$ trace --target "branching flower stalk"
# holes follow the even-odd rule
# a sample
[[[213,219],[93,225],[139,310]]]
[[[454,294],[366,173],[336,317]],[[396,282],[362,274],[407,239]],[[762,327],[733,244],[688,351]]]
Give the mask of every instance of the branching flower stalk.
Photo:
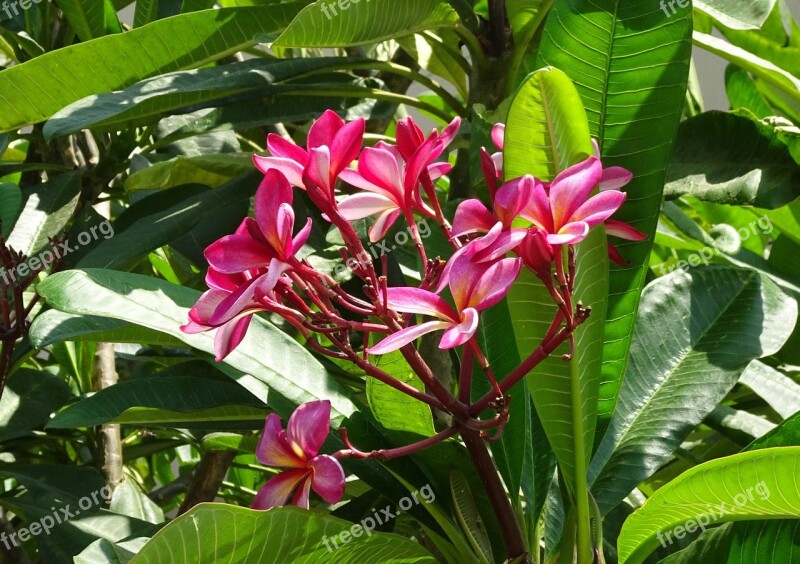
[[[450,416],[453,423],[431,437],[398,448],[364,452],[351,443],[345,426],[339,430],[345,448],[330,456],[318,454],[330,428],[330,403],[322,400],[301,405],[283,430],[276,415],[270,415],[256,455],[262,463],[288,469],[265,484],[252,505],[260,510],[291,503],[308,508],[311,488],[332,504],[343,496],[345,475],[338,460],[348,457],[383,460],[408,455],[461,435],[492,501],[510,558],[527,558],[522,534],[485,442],[499,439],[509,418],[509,391],[563,343],[570,342],[569,360],[575,351],[574,331],[589,317],[591,304],[575,303],[575,246],[622,205],[626,195],[618,189],[632,178],[625,169],[603,167],[597,155],[575,164],[548,183],[528,175],[503,182],[503,125],[496,126],[492,136],[500,153],[482,152],[481,163],[491,196],[490,209],[477,199],[461,202],[450,226],[434,186],[452,167],[440,159],[460,130],[458,117],[446,129],[425,135],[411,117],[398,122],[396,145],[381,142],[363,149],[364,120],[346,123],[329,110],[311,127],[305,149],[272,134],[267,140],[270,156],[254,156],[255,164],[265,175],[255,197],[255,218],[246,217],[234,234],[222,238],[206,249],[208,290],[196,303],[183,330],[189,333],[215,330],[216,359],[221,361],[242,341],[254,313],[273,312],[294,326],[315,353],[355,364],[366,374]],[[547,334],[514,371],[498,381],[476,335],[482,313],[501,301],[525,267],[543,281],[558,308]],[[303,190],[345,242],[341,254],[361,284],[356,295],[297,255],[311,233],[311,218],[295,233],[294,189]],[[371,243],[381,241],[397,221],[405,222],[421,260],[420,284],[415,287],[389,286],[386,256],[376,265],[352,225],[353,221],[374,217],[368,236]],[[441,331],[440,349],[462,348],[462,363],[457,389],[450,389],[437,378],[414,344],[421,335]],[[381,370],[373,358],[398,350],[425,386],[422,392]],[[416,226],[417,216],[436,222],[454,252],[448,260],[430,256]],[[488,381],[491,390],[479,399],[471,398],[474,362]],[[644,235],[616,221],[614,234],[635,240]],[[622,261],[612,247],[612,259]]]
[[[2,221],[0,221],[0,397],[2,397],[7,378],[10,373],[14,350],[19,340],[26,336],[30,326],[28,318],[39,299],[39,294],[34,294],[26,304],[25,300],[25,292],[33,283],[41,272],[53,266],[38,260],[39,268],[32,268],[28,261],[28,257],[8,246],[2,234]],[[24,269],[20,269],[20,265],[26,265]],[[50,243],[56,245],[55,240]]]

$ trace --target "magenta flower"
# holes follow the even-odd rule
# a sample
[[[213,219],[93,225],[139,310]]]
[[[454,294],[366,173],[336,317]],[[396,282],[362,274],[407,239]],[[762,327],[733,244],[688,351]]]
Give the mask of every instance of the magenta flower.
[[[231,353],[243,340],[254,313],[271,309],[265,305],[271,299],[277,303],[270,295],[270,291],[265,291],[266,278],[261,271],[250,271],[234,274],[222,273],[210,267],[205,280],[210,289],[203,294],[189,312],[189,322],[180,328],[184,333],[191,334],[206,332],[218,328],[214,341],[215,355],[217,361],[221,361]]]
[[[547,233],[547,240],[552,245],[568,244],[573,245],[583,240],[588,234],[590,228],[603,222],[616,212],[625,200],[626,193],[614,190],[605,190],[594,196],[589,197],[603,177],[602,163],[595,157],[590,157],[584,161],[570,167],[559,174],[550,185],[548,193],[545,185],[535,184],[531,203],[520,215]]]
[[[552,269],[552,265],[554,258],[553,249],[547,240],[547,233],[536,227],[532,227],[527,231],[526,236],[518,248],[517,251],[525,266],[542,279],[549,283],[551,277]]]
[[[454,217],[452,230],[453,236],[459,236],[471,233],[488,233],[499,220],[504,231],[511,230],[514,220],[524,215],[534,197],[534,190],[537,184],[541,186],[541,182],[530,175],[526,175],[505,183],[497,190],[492,199],[493,213],[488,210],[480,200],[474,199],[467,200],[459,204]]]
[[[438,319],[408,327],[389,336],[367,351],[372,354],[384,354],[401,348],[425,334],[439,330],[445,330],[439,345],[440,349],[450,349],[468,342],[477,331],[479,312],[494,306],[504,297],[519,274],[521,267],[521,258],[500,259],[492,263],[477,262],[472,254],[467,253],[451,258],[452,264],[449,269],[449,287],[455,303],[455,308],[438,295],[423,289],[409,287],[388,289],[387,307],[399,312],[429,315]]]
[[[345,474],[339,462],[332,456],[318,454],[330,430],[331,401],[321,400],[303,404],[296,409],[289,419],[287,429],[282,430],[279,415],[272,413],[267,417],[263,433],[256,451],[257,460],[267,466],[287,469],[269,480],[260,490],[253,500],[251,508],[264,510],[285,505],[294,492],[291,505],[309,509],[309,496],[311,488],[329,503],[336,503],[342,498],[345,487]]]
[[[208,247],[205,252],[206,259],[215,270],[229,274],[267,267],[267,278],[262,287],[264,292],[272,291],[279,278],[296,263],[295,253],[304,245],[310,234],[312,222],[310,217],[297,235],[293,236],[295,217],[292,206],[293,198],[292,188],[286,178],[278,170],[269,170],[258,189],[255,198],[255,220],[247,217],[235,234],[222,238]]]
[[[347,123],[331,110],[327,110],[312,126],[309,131],[306,150],[274,134],[268,135],[267,144],[271,157],[254,155],[254,165],[265,174],[272,169],[282,173],[292,186],[305,189],[308,181],[323,192],[324,197],[328,203],[335,203],[333,196],[336,179],[355,159],[362,147],[365,122],[363,118]]]
[[[499,123],[492,128],[491,136],[493,142],[500,151],[491,155],[483,146],[480,150],[480,159],[481,167],[489,189],[490,197],[494,198],[494,196],[503,177],[504,169],[504,161],[503,157],[505,128],[505,124]]]

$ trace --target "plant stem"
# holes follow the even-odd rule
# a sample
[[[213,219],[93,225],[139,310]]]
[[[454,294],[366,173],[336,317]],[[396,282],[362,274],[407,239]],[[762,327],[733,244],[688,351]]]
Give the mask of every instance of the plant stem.
[[[123,481],[123,462],[121,436],[121,425],[105,423],[99,429],[101,449],[100,468],[108,484],[113,490]],[[94,390],[99,391],[115,385],[118,381],[118,376],[116,371],[115,360],[114,343],[97,343],[95,354],[95,377],[93,383]]]
[[[477,470],[492,505],[500,527],[507,553],[507,560],[525,563],[530,563],[530,556],[527,552],[520,527],[498,473],[484,441],[478,432],[463,430],[462,435],[463,439]]]
[[[570,382],[572,407],[573,427],[574,478],[575,484],[574,500],[576,512],[577,548],[577,564],[589,564],[593,563],[592,534],[590,520],[591,516],[587,475],[587,462],[585,452],[585,445],[582,404],[580,390],[580,372],[577,358],[571,358],[570,363]]]
[[[233,451],[207,451],[201,458],[185,498],[179,510],[179,515],[184,514],[197,504],[214,500],[231,463],[237,453]]]

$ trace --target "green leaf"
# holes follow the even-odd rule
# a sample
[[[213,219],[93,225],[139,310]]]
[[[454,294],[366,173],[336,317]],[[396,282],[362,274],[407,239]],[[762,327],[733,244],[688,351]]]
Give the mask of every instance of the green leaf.
[[[720,266],[697,267],[690,272],[679,271],[656,280],[645,289],[631,349],[631,357],[620,393],[618,405],[590,468],[593,493],[602,510],[607,512],[628,495],[630,491],[664,464],[690,433],[717,405],[735,385],[741,373],[751,360],[776,353],[789,336],[797,318],[797,302],[786,295],[767,277],[753,271]]]
[[[262,421],[266,416],[265,406],[245,389],[230,380],[175,374],[170,375],[128,379],[100,391],[64,409],[49,422],[48,428],[73,428],[97,426],[108,422],[129,423],[145,423],[163,426],[168,422],[241,421]],[[212,409],[215,417],[209,417],[207,411]]]
[[[695,44],[723,58],[747,71],[796,100],[800,100],[800,79],[771,62],[723,40],[708,34],[697,32],[693,32],[693,40]]]
[[[614,218],[628,223],[648,234],[655,234],[666,170],[683,107],[690,65],[691,9],[683,8],[669,18],[651,3],[622,0],[557,0],[544,28],[539,60],[562,70],[574,81],[586,109],[591,134],[598,140],[605,166],[622,166],[632,171],[635,177],[625,190],[631,195]],[[636,243],[611,240],[630,265],[625,267],[610,265],[600,397],[598,412],[598,430],[603,430],[613,412],[622,377],[625,371],[641,292],[644,286],[653,236],[648,241]]]
[[[784,447],[747,452],[714,460],[692,468],[656,491],[641,508],[627,519],[623,526],[618,542],[619,560],[621,564],[642,562],[651,551],[659,545],[659,537],[679,526],[686,526],[690,520],[696,527],[700,519],[716,523],[762,519],[797,519],[800,514],[800,484],[797,472],[797,462],[800,457],[800,447]]]
[[[692,196],[704,201],[732,205],[750,205],[768,209],[778,208],[795,200],[800,194],[800,164],[796,163],[785,143],[781,141],[774,129],[745,115],[711,111],[691,118],[681,123],[675,148],[668,170],[665,197]]]
[[[92,94],[60,109],[45,124],[43,132],[47,140],[94,126],[101,130],[121,130],[134,125],[153,122],[180,108],[193,107],[228,98],[227,104],[249,100],[254,104],[260,103],[264,97],[274,91],[273,85],[311,71],[317,71],[349,60],[344,58],[324,57],[314,58],[280,60],[272,59],[254,59],[227,65],[171,73],[144,80],[116,92]]]
[[[79,554],[75,556],[73,560],[74,564],[127,564],[130,560],[148,539],[146,538],[137,538],[132,540],[114,543],[105,539],[99,539],[88,546]]]
[[[88,268],[130,269],[143,257],[149,253],[176,240],[197,226],[218,216],[230,207],[249,201],[258,185],[258,172],[254,170],[249,174],[241,176],[214,190],[208,190],[200,186],[189,187],[194,194],[169,207],[152,205],[149,200],[142,200],[127,210],[131,214],[146,213],[131,223],[130,218],[121,215],[113,225],[123,223],[123,228],[111,237],[101,241],[86,254],[79,259],[77,266]],[[158,198],[161,194],[156,194],[151,198]]]
[[[787,419],[774,429],[765,435],[755,440],[743,450],[743,452],[768,448],[792,446],[800,446],[800,413],[798,413]]]
[[[436,563],[435,559],[415,542],[397,535],[364,531],[363,527],[340,519],[293,507],[277,508],[265,512],[227,505],[203,503],[173,521],[155,535],[132,560],[131,564],[161,563],[167,560],[186,562],[213,562],[223,558],[238,562],[255,561],[262,563],[311,563],[333,558],[337,561],[389,562],[403,564]],[[347,531],[358,532],[354,535],[338,536]]]
[[[760,93],[755,83],[746,71],[734,65],[730,65],[726,66],[725,81],[726,91],[732,109],[745,108],[761,119],[768,117],[775,113],[770,107],[764,96]]]
[[[525,29],[536,17],[546,0],[506,0],[506,8],[511,26],[515,39],[520,40],[524,34]]]
[[[728,523],[705,532],[688,547],[660,561],[660,564],[694,564],[700,562],[711,562],[718,564],[764,563],[771,562],[792,563],[797,561],[797,548],[800,543],[800,519],[786,520],[751,521]]]
[[[591,454],[595,426],[607,289],[607,250],[602,230],[597,229],[577,248],[575,300],[593,308],[590,317],[576,332],[576,359],[565,363],[560,356],[568,351],[566,343],[528,375],[527,382],[543,426],[570,489],[585,478],[585,466]],[[505,175],[508,180],[528,173],[549,182],[562,170],[588,157],[593,151],[586,118],[578,93],[568,77],[557,69],[548,68],[536,72],[528,77],[513,99],[506,125],[504,160]],[[543,284],[526,270],[509,292],[508,303],[520,355],[525,358],[538,347],[556,313],[556,306]]]
[[[200,184],[215,188],[236,177],[244,174],[253,170],[252,153],[222,153],[218,154],[190,157],[180,156],[169,161],[156,163],[149,167],[139,170],[128,177],[125,182],[125,189],[129,192],[140,190],[156,190],[170,188],[186,184]]]
[[[155,524],[163,523],[165,519],[163,512],[160,507],[149,498],[131,478],[126,477],[121,483],[117,484],[112,494],[109,506],[110,510],[116,513],[132,517]]]
[[[430,407],[422,402],[405,394],[372,377],[366,379],[366,389],[369,406],[373,415],[383,428],[395,432],[409,442],[434,435],[435,431]],[[375,362],[376,366],[396,379],[420,390],[424,390],[424,385],[408,364],[400,351],[395,351],[386,355],[382,355]]]
[[[35,430],[41,430],[49,420],[51,414],[70,400],[72,396],[68,385],[61,379],[42,372],[24,368],[16,371],[9,377],[0,401],[0,442],[24,436]]]
[[[787,418],[800,411],[800,386],[784,374],[759,361],[753,361],[742,374],[739,381],[750,388],[763,399],[783,418]]]
[[[137,324],[172,336],[191,346],[208,353],[213,352],[213,337],[207,333],[191,335],[184,333],[178,328],[187,322],[189,309],[200,296],[199,292],[147,276],[104,270],[87,269],[55,273],[39,284],[38,291],[51,306],[64,312],[113,318]],[[266,321],[255,317],[242,344],[218,367],[286,418],[292,411],[294,406],[318,399],[329,399],[332,404],[332,418],[334,426],[355,411],[355,407],[348,397],[346,391],[337,384],[314,357],[300,345]]]
[[[450,488],[456,515],[463,530],[467,536],[473,549],[483,563],[488,563],[494,561],[492,554],[491,545],[474,499],[470,492],[469,485],[463,474],[454,469],[450,474]]]
[[[325,0],[320,0],[304,8],[274,43],[275,47],[342,47],[374,43],[430,29],[451,26],[459,20],[457,14],[447,2],[439,0],[405,0],[401,3],[391,0],[365,0],[357,3],[353,2],[332,3]],[[341,6],[350,6],[345,10],[341,10]]]
[[[8,183],[0,183],[0,220],[2,220],[2,230],[0,233],[3,238],[7,238],[13,228],[22,204],[22,193],[17,185]]]
[[[63,341],[90,342],[131,343],[146,345],[158,345],[172,347],[180,347],[185,346],[180,340],[156,331],[115,319],[93,316],[68,314],[57,310],[47,310],[34,319],[29,332],[29,337],[32,345],[38,349]]]
[[[116,15],[116,11],[110,0],[56,0],[57,5],[62,11],[65,18],[81,41],[85,42],[112,33],[121,33],[122,29]]]
[[[775,6],[777,0],[751,0],[744,2],[737,0],[693,0],[693,6],[699,10],[704,12],[724,25],[734,29],[759,29],[767,19]]]
[[[61,235],[77,206],[81,187],[80,176],[76,171],[57,176],[45,183],[35,186],[27,196],[27,200],[8,240],[8,245],[28,256],[32,256],[49,244],[49,238]]]
[[[137,29],[62,48],[0,72],[0,93],[14,92],[13,101],[0,94],[6,110],[0,116],[0,131],[9,131],[47,119],[67,105],[93,94],[118,90],[147,77],[183,69],[199,67],[256,44],[254,38],[257,33],[274,33],[284,28],[299,10],[303,3],[286,3],[272,6],[201,11],[167,18]],[[147,53],[146,57],[135,54]]]

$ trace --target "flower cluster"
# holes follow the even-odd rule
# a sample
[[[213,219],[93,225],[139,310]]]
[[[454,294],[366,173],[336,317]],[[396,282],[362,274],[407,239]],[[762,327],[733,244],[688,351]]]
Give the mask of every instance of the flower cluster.
[[[506,391],[539,361],[567,339],[588,314],[588,308],[571,305],[574,280],[574,249],[596,225],[605,224],[608,233],[635,241],[647,237],[626,224],[609,219],[625,201],[624,187],[631,179],[631,173],[618,167],[604,168],[597,154],[567,169],[549,182],[528,175],[503,182],[504,126],[495,126],[492,137],[499,153],[481,152],[481,163],[491,198],[489,208],[476,198],[460,203],[450,226],[437,195],[437,181],[452,169],[444,156],[460,130],[460,119],[426,136],[411,117],[398,122],[396,145],[383,142],[363,148],[364,120],[346,123],[329,110],[310,128],[305,149],[273,134],[266,141],[271,156],[254,156],[255,165],[265,175],[255,195],[255,218],[246,218],[235,232],[206,248],[208,290],[196,303],[183,330],[190,333],[217,329],[214,350],[221,361],[241,343],[254,313],[275,312],[298,330],[303,340],[317,353],[357,364],[366,374],[453,416],[454,425],[425,442],[425,447],[460,432],[501,431],[508,417]],[[255,507],[266,508],[287,503],[296,488],[292,503],[307,507],[310,487],[331,503],[340,499],[345,476],[337,460],[343,456],[395,456],[394,452],[362,453],[350,445],[345,432],[341,435],[346,448],[333,457],[318,454],[329,429],[330,403],[318,402],[301,406],[290,419],[287,431],[282,431],[277,416],[270,414],[258,452],[261,463],[290,469],[269,481],[256,498]],[[544,282],[560,310],[539,350],[500,383],[496,380],[476,338],[481,313],[501,301],[525,267]],[[349,292],[297,254],[311,235],[312,219],[296,230],[293,188],[304,190],[319,212],[317,221],[329,222],[343,239],[342,259],[356,258],[354,273],[362,283],[360,293]],[[413,287],[390,287],[387,280],[388,262],[372,263],[352,222],[371,217],[370,242],[381,241],[400,219],[407,224],[420,259],[420,285]],[[458,397],[440,383],[413,345],[421,335],[441,330],[441,349],[464,346],[463,368]],[[381,371],[368,357],[399,350],[427,387],[419,391]],[[437,222],[454,251],[448,261],[429,259],[416,227],[418,216]],[[472,403],[468,390],[472,362],[477,362],[492,385],[491,393]],[[492,419],[479,417],[488,407],[497,413]],[[613,260],[623,262],[618,252],[609,246]],[[415,324],[416,315],[432,318]],[[414,452],[410,445],[397,453]]]

